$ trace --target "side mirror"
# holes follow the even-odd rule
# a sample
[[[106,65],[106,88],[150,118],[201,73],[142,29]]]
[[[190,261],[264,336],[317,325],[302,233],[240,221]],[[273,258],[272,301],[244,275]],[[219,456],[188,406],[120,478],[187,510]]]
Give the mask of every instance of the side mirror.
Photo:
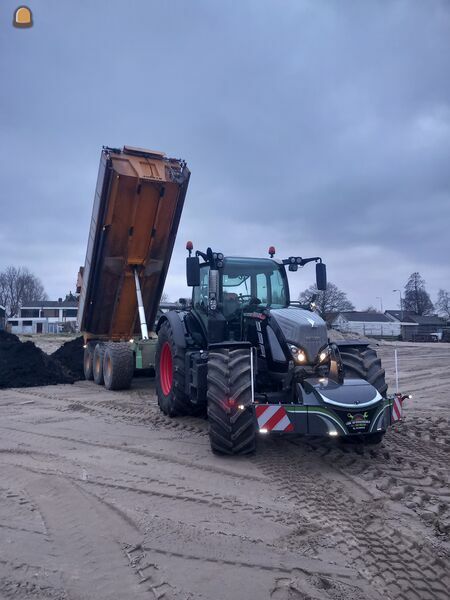
[[[200,265],[198,257],[186,257],[186,270],[187,284],[189,287],[200,286]]]
[[[316,283],[318,290],[319,290],[323,291],[327,289],[327,284],[326,265],[323,263],[316,263]]]

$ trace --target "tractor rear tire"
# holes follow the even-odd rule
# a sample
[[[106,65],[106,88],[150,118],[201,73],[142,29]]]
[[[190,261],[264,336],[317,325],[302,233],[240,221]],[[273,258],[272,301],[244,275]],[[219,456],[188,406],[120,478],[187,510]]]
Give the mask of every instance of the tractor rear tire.
[[[98,385],[104,385],[103,366],[103,362],[105,351],[105,343],[98,343],[95,347],[93,355],[93,376],[94,382]]]
[[[340,354],[343,364],[345,378],[355,379],[356,378],[365,380],[375,387],[382,396],[386,396],[388,386],[385,379],[385,372],[381,365],[381,361],[378,357],[376,351],[370,348],[354,346],[349,346],[340,348]]]
[[[83,363],[83,367],[84,375],[86,380],[91,381],[94,379],[93,372],[93,359],[94,349],[95,345],[91,342],[88,342],[84,349]]]
[[[191,404],[188,396],[185,392],[185,349],[177,345],[175,341],[170,323],[166,320],[161,326],[158,333],[158,342],[156,354],[156,385],[158,404],[162,412],[167,416],[172,417],[191,414],[195,414],[195,408]]]
[[[254,452],[256,447],[256,430],[254,416],[251,409],[251,373],[249,349],[222,349],[210,351],[208,359],[207,394],[207,410],[209,422],[209,434],[211,447],[214,453],[232,455],[242,455]]]
[[[115,343],[113,342],[105,345],[103,361],[103,374],[105,387],[109,390],[122,390],[129,389],[130,387],[134,371],[134,357],[132,349],[128,343]]]

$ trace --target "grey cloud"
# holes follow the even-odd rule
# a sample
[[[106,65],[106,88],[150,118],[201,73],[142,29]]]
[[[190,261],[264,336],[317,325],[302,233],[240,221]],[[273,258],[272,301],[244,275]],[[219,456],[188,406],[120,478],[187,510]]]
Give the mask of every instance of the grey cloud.
[[[0,245],[2,263],[15,263],[19,258],[44,276],[50,296],[74,286],[72,268],[84,258],[100,146],[128,143],[156,148],[187,159],[192,171],[191,185],[171,268],[170,294],[181,295],[185,235],[203,244],[214,244],[231,253],[261,253],[272,242],[284,252],[320,253],[329,257],[330,279],[347,286],[350,297],[359,305],[375,304],[375,297],[403,284],[412,270],[420,270],[432,290],[450,286],[449,243],[445,227],[450,217],[450,79],[450,10],[447,2],[282,2],[269,1],[223,2],[102,1],[69,3],[34,1],[35,27],[27,32],[7,28],[0,41],[0,127],[3,143],[0,149],[2,171]],[[0,5],[0,20],[8,21],[16,5],[10,0]],[[58,273],[44,265],[58,255]]]

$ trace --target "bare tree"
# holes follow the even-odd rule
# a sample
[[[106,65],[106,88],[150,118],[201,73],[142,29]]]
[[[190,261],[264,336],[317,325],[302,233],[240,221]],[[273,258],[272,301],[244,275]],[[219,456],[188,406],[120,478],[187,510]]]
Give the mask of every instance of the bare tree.
[[[163,292],[161,296],[161,298],[160,302],[169,302],[169,295],[165,292]]]
[[[378,311],[373,305],[369,305],[363,312],[372,313],[377,313]]]
[[[438,295],[436,303],[436,308],[440,316],[450,319],[450,296],[449,292],[443,289],[438,290]]]
[[[425,281],[418,272],[413,272],[409,278],[405,286],[405,292],[403,302],[403,310],[413,312],[419,315],[428,315],[432,314],[434,307],[429,295],[425,288]]]
[[[25,267],[18,267],[10,266],[0,273],[0,304],[4,306],[6,310],[6,318],[16,315],[20,307],[29,302],[46,299],[47,297],[41,280],[33,274]]]
[[[308,303],[315,294],[316,296],[315,303],[319,312],[323,317],[328,313],[354,310],[354,306],[348,299],[346,293],[342,291],[332,282],[328,282],[326,291],[319,291],[316,284],[312,285],[299,295],[300,302],[304,303]]]

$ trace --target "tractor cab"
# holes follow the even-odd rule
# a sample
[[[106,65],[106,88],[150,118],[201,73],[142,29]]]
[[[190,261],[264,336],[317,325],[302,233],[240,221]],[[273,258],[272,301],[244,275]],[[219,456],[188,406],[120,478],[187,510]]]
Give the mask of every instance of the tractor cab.
[[[222,253],[213,252],[209,247],[206,252],[196,251],[192,257],[193,244],[189,241],[186,246],[189,253],[187,260],[187,284],[193,288],[192,301],[192,315],[198,321],[207,345],[231,341],[237,342],[250,340],[247,335],[248,321],[258,314],[268,316],[270,311],[289,308],[290,302],[289,288],[286,273],[285,264],[291,272],[312,261],[316,261],[316,276],[318,289],[326,289],[326,268],[320,257],[305,258],[293,257],[283,260],[274,260],[275,248],[269,247],[270,258],[258,258],[224,257]]]
[[[221,259],[222,266],[211,277],[211,266],[208,261],[199,265],[199,285],[193,286],[192,301],[192,309],[204,329],[205,336],[208,337],[208,320],[211,316],[217,330],[221,322],[222,339],[216,341],[241,341],[245,339],[245,322],[248,315],[256,312],[261,314],[271,308],[286,308],[289,304],[289,289],[285,269],[282,263],[273,259],[229,257]],[[210,279],[215,289],[210,290]],[[214,331],[214,325],[210,329]]]

